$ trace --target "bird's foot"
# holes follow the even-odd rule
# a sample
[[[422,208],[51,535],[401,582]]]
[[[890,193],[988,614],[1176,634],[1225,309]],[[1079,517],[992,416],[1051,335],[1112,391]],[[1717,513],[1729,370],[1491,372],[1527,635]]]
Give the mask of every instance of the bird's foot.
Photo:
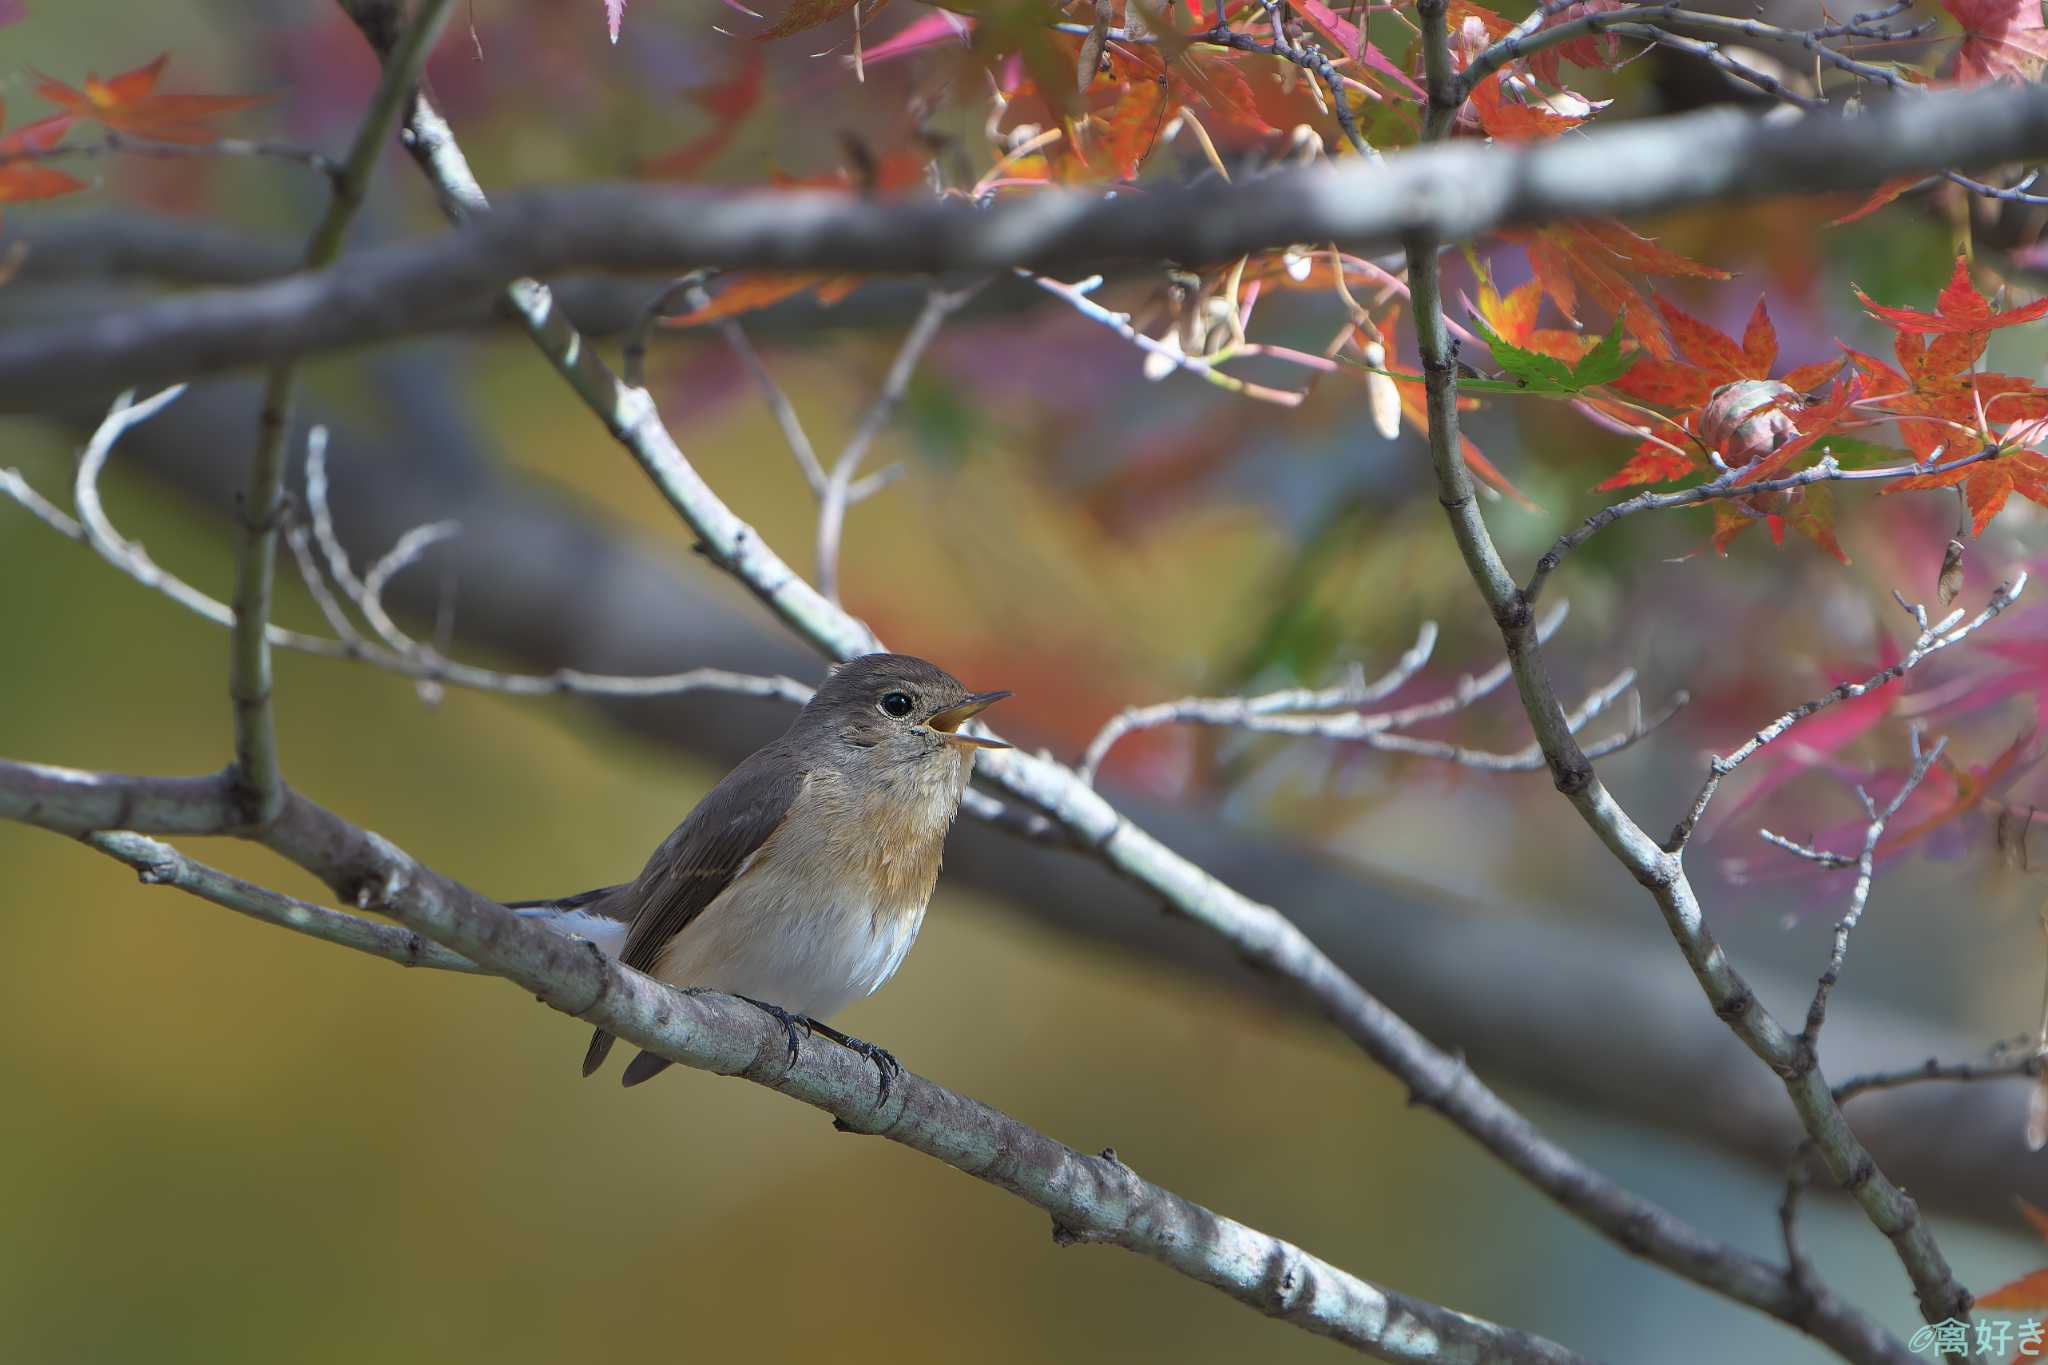
[[[886,1049],[844,1033],[816,1020],[807,1020],[811,1030],[828,1038],[864,1057],[876,1067],[878,1079],[878,1105],[886,1102],[892,1080],[904,1070],[899,1061]]]
[[[789,1064],[793,1066],[798,1060],[800,1053],[800,1029],[805,1033],[810,1033],[821,1027],[807,1017],[793,1014],[779,1006],[749,997],[739,996],[738,998],[762,1011],[782,1025],[785,1031],[788,1049],[787,1058]]]

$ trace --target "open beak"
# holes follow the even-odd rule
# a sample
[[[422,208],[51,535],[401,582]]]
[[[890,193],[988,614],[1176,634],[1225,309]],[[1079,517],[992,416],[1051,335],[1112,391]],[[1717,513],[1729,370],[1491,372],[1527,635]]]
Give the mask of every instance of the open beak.
[[[964,746],[1000,749],[1013,747],[1003,741],[958,732],[960,726],[993,704],[1011,695],[1008,691],[999,690],[970,695],[958,704],[929,718],[927,724],[950,742]]]

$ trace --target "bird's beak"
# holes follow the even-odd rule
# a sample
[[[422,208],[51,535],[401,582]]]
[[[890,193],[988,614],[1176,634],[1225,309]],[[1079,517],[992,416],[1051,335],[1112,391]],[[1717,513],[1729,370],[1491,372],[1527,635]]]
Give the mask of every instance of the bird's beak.
[[[929,718],[927,724],[950,742],[963,746],[999,749],[1013,747],[1003,741],[957,732],[960,726],[993,704],[1011,695],[1008,691],[999,690],[970,695],[958,704]]]

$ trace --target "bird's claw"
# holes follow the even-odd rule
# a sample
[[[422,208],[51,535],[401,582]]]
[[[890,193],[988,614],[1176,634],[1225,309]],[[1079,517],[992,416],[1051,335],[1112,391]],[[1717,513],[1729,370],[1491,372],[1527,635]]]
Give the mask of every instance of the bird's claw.
[[[806,1017],[793,1014],[779,1006],[740,995],[742,1000],[767,1014],[781,1024],[785,1032],[787,1044],[787,1063],[793,1067],[800,1057],[800,1043],[799,1028],[805,1033],[812,1033],[816,1027],[815,1022]]]
[[[822,1035],[854,1052],[874,1065],[878,1081],[877,1104],[886,1103],[893,1079],[902,1073],[903,1067],[891,1052],[877,1045],[844,1033],[813,1018],[792,1013],[779,1006],[741,995],[742,1000],[767,1014],[783,1026],[788,1041],[788,1063],[795,1066],[800,1054],[799,1028],[806,1035]]]
[[[877,1045],[841,1032],[812,1019],[810,1023],[813,1029],[868,1060],[876,1067],[878,1081],[877,1106],[886,1102],[892,1081],[903,1069],[899,1061],[887,1050]]]

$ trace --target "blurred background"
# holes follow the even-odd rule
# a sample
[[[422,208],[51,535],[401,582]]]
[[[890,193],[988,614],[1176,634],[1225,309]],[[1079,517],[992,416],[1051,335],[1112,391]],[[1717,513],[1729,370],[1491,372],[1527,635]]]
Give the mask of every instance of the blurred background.
[[[1129,1254],[1054,1247],[1044,1217],[1013,1199],[747,1084],[681,1072],[633,1092],[575,1078],[585,1031],[496,982],[400,970],[181,899],[56,836],[0,824],[0,903],[11,929],[0,1008],[0,1358],[23,1361],[546,1361],[643,1351],[832,1361],[1330,1359],[1336,1351]],[[1373,436],[1348,377],[1288,411],[1142,373],[1139,353],[1060,306],[994,287],[949,326],[868,465],[907,473],[850,517],[842,580],[849,609],[977,687],[1010,687],[1004,732],[1070,760],[1122,705],[1385,668],[1429,619],[1443,627],[1435,661],[1401,698],[1432,697],[1496,657],[1427,483],[1417,440]],[[1078,858],[964,828],[920,942],[894,983],[840,1021],[925,1073],[1086,1151],[1111,1145],[1144,1176],[1391,1286],[1547,1334],[1599,1358],[1684,1362],[1821,1359],[1801,1338],[1628,1259],[1505,1174],[1354,1052]],[[1692,1094],[1736,1058],[1642,900],[1539,776],[1491,777],[1339,747],[1161,730],[1121,745],[1103,783],[1189,854],[1271,898],[1585,1159],[1718,1236],[1775,1257],[1783,1122]],[[411,626],[483,664],[658,671],[703,665],[819,671],[689,549],[689,536],[523,338],[485,327],[312,368],[309,411],[332,422],[339,530],[366,563],[407,526],[452,515],[466,531],[402,582]],[[594,705],[452,693],[430,702],[403,678],[282,654],[277,699],[286,774],[312,796],[487,894],[529,898],[623,879],[737,756],[787,717],[765,701]],[[1601,771],[1651,829],[1677,817],[1710,749],[1884,657],[1909,624],[1887,594],[1930,599],[1954,503],[1845,493],[1840,522],[1852,566],[1754,531],[1717,559],[1705,515],[1636,519],[1582,550],[1552,588],[1573,606],[1551,658],[1567,691],[1636,666],[1646,707],[1692,692],[1678,721]],[[0,754],[162,774],[217,769],[229,751],[225,637],[0,503]],[[617,48],[590,3],[490,0],[459,16],[429,73],[487,187],[632,174],[708,131],[698,92],[731,73],[736,16],[709,4],[636,0]],[[1717,927],[1745,967],[1810,984],[1847,885],[1760,857],[1759,824],[1808,838],[1854,817],[1845,781],[1897,771],[1909,712],[1949,733],[1956,762],[2017,809],[2039,798],[2030,740],[2044,614],[2020,608],[1950,666],[1916,674],[1901,707],[1751,776],[1694,860]],[[318,212],[320,183],[277,163],[95,159],[90,193],[11,209],[0,231],[32,248],[0,300],[0,325],[278,268]],[[1987,805],[1947,821],[1886,867],[1839,998],[1868,1040],[1929,1039],[1972,1049],[2034,1028],[2043,991],[2042,886],[1997,849]],[[39,114],[31,68],[74,83],[172,54],[164,89],[274,95],[230,131],[343,148],[375,68],[329,5],[29,3],[0,39],[9,126]],[[1948,275],[1958,222],[1924,203],[1823,233],[1843,203],[1781,202],[1637,227],[1742,279],[1677,297],[1731,333],[1767,291],[1788,366],[1885,345],[1846,290],[1925,308]],[[254,436],[253,391],[239,380],[201,386],[121,448],[103,485],[111,517],[165,566],[224,596],[232,574],[225,498]],[[770,415],[715,332],[658,336],[648,379],[686,452],[738,512],[805,569],[815,507]],[[1932,1097],[1914,1129],[1939,1231],[1964,1283],[1982,1291],[2048,1260],[2017,1215],[2020,1091]],[[862,87],[804,37],[764,50],[781,88],[700,174],[738,182],[835,170],[841,129],[886,145],[937,76],[910,62],[871,68]],[[828,309],[802,297],[748,321],[766,361],[828,456],[850,436],[919,300],[916,288],[883,281]],[[1536,506],[1489,506],[1509,562],[1523,566],[1587,511],[1627,448],[1557,405],[1481,411],[1474,437]],[[1812,1200],[1806,1239],[1832,1282],[1903,1334],[1914,1308],[1889,1247],[1840,1201]],[[64,503],[79,438],[110,395],[78,391],[0,418],[0,460]],[[2018,501],[1969,549],[1964,604],[2043,551],[2042,518]],[[91,254],[135,224],[243,232],[207,263]],[[371,242],[436,226],[413,168],[391,157],[359,237]],[[324,893],[294,868],[232,841],[194,841],[193,855],[310,898]],[[1527,734],[1508,699],[1438,727],[1441,737],[1516,749]],[[606,332],[660,286],[596,282],[567,293]],[[1688,1041],[1661,1063],[1608,1058],[1649,1007]],[[1994,343],[1996,367],[2038,377],[2048,344],[2024,327]],[[1310,350],[1334,323],[1307,297],[1265,317]],[[1645,65],[1607,91],[1642,113],[1682,101]],[[1525,1056],[1560,1050],[1522,1009],[1580,1030],[1584,1054]],[[294,581],[280,615],[311,629],[319,619]],[[1490,257],[1504,288],[1528,276],[1511,246]]]

